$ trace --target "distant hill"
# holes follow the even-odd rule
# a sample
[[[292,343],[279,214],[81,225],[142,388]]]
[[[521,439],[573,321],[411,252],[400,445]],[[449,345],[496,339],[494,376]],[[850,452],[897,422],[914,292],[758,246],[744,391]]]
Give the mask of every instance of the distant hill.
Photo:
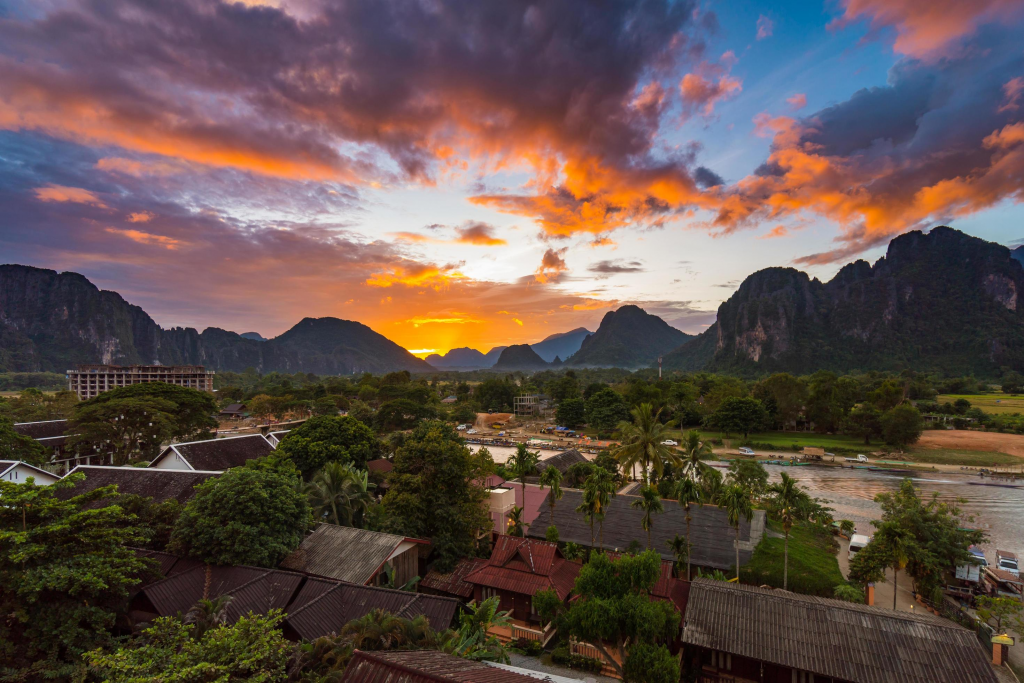
[[[556,357],[563,359],[567,358],[578,351],[586,337],[592,334],[588,329],[580,327],[570,331],[551,335],[540,342],[531,345],[532,349],[544,360],[552,363]]]
[[[607,313],[595,333],[585,338],[578,352],[566,360],[566,365],[631,368],[647,367],[656,362],[657,357],[678,347],[692,337],[670,326],[659,317],[649,314],[637,306],[629,305]]]
[[[256,332],[245,332],[238,335],[243,338],[252,340],[257,341],[268,341],[262,335]]]
[[[943,226],[926,233],[913,231],[892,239],[885,256],[872,265],[860,260],[843,267],[832,280],[824,284],[793,268],[769,268],[750,275],[719,309],[716,324],[664,358],[666,369],[731,371],[749,375],[780,371],[807,373],[822,369],[843,372],[857,370],[910,370],[997,376],[1006,368],[1024,372],[1024,269],[1020,261],[1024,254]]]
[[[1024,265],[1024,245],[1015,248],[1011,250],[1011,257]]]
[[[490,349],[484,356],[484,362],[488,364],[484,367],[492,367],[498,360],[503,351],[509,347],[505,346],[500,346]]]
[[[521,370],[528,371],[539,370],[548,367],[547,363],[532,349],[530,345],[522,344],[507,347],[502,352],[493,368],[494,370],[509,371]]]
[[[473,369],[486,368],[493,365],[493,361],[489,362],[486,356],[478,350],[466,347],[450,349],[445,355],[433,354],[426,357],[425,361],[435,368],[442,369]]]
[[[428,373],[433,368],[393,342],[360,323],[332,318],[307,318],[274,340],[259,341],[211,326],[201,333],[192,328],[161,329],[142,308],[129,304],[118,293],[100,290],[82,275],[18,265],[0,265],[0,372],[46,371],[62,372],[80,363],[139,364],[200,364],[219,371],[242,371],[251,366],[262,372],[341,374],[403,370]]]

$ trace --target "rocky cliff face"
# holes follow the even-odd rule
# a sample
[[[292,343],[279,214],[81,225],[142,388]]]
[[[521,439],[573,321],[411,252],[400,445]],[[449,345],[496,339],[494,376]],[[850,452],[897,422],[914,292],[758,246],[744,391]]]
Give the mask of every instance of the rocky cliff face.
[[[4,265],[0,267],[0,371],[43,371],[62,372],[80,363],[141,364],[201,364],[218,371],[241,371],[251,366],[262,372],[310,372],[318,374],[349,374],[354,372],[431,371],[431,366],[362,324],[333,318],[305,319],[275,340],[259,341],[217,328],[209,328],[200,333],[191,328],[162,329],[142,308],[129,304],[117,293],[99,290],[82,275],[16,265]]]
[[[666,365],[682,369],[810,372],[824,368],[840,371],[861,370],[937,370],[958,374],[976,373],[990,375],[1005,367],[1024,370],[1024,311],[1018,298],[1024,286],[1024,269],[1007,248],[972,237],[944,226],[927,233],[911,232],[892,240],[886,255],[872,266],[862,260],[845,266],[831,281],[823,284],[794,269],[769,268],[749,276],[731,298],[720,306],[716,323],[707,332],[666,357]]]
[[[583,340],[580,349],[566,361],[567,365],[630,368],[647,367],[656,362],[658,356],[667,353],[686,341],[690,336],[670,326],[661,319],[634,305],[628,305],[605,314],[597,331]]]

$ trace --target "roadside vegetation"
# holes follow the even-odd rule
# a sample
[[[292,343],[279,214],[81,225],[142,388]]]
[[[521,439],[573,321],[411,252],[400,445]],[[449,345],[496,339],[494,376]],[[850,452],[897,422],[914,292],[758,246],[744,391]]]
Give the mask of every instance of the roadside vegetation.
[[[835,587],[846,583],[839,568],[836,554],[837,548],[835,538],[829,529],[817,524],[802,522],[794,525],[789,537],[788,589],[794,592],[828,598],[834,597]],[[784,538],[767,535],[755,550],[750,561],[741,567],[741,582],[754,585],[767,585],[778,588],[783,588],[784,561]],[[769,522],[768,529],[777,534],[782,534],[782,525],[774,520]]]

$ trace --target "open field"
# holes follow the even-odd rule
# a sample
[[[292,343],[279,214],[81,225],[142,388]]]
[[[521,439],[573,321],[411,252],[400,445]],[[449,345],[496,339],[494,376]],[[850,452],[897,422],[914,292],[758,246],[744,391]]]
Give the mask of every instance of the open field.
[[[767,432],[749,435],[749,441],[759,444],[770,444],[774,448],[791,450],[795,444],[798,448],[809,447],[819,447],[827,450],[840,449],[838,450],[865,452],[865,448],[872,449],[876,446],[864,446],[862,441],[850,436],[840,435],[819,434],[808,432]],[[744,440],[741,435],[725,435],[721,432],[700,430],[704,438],[721,439],[727,448],[737,448]],[[674,438],[678,439],[681,433],[677,430],[673,430]]]
[[[941,404],[948,402],[952,403],[961,398],[965,399],[971,403],[972,407],[976,407],[987,413],[996,414],[1024,413],[1024,395],[1014,394],[1010,395],[1001,393],[970,395],[972,394],[956,395],[946,394],[937,396],[936,401]]]
[[[976,451],[1006,454],[1020,458],[1024,458],[1024,435],[1004,433],[963,430],[929,430],[924,432],[920,440],[915,446],[914,451],[934,449],[941,449],[961,451]]]
[[[982,467],[1024,466],[1024,458],[1001,452],[966,450],[926,448],[916,447],[909,452],[896,455],[888,459],[925,464]]]

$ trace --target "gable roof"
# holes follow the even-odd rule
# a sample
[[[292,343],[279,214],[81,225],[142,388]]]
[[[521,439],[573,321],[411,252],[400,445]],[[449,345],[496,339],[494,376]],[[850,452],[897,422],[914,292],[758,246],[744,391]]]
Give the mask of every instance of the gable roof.
[[[312,533],[304,539],[298,548],[282,560],[279,567],[358,584],[364,584],[370,581],[404,541],[427,542],[401,536],[368,530],[322,523]]]
[[[205,596],[211,598],[227,595],[232,597],[228,610],[228,618],[232,622],[251,611],[262,615],[273,609],[283,609],[288,606],[304,578],[302,574],[271,569],[243,566],[220,566],[200,565],[148,585],[142,591],[160,616],[170,616],[187,612],[197,601]]]
[[[371,460],[366,463],[366,469],[369,471],[385,473],[393,471],[394,467],[392,462],[386,459],[380,458],[379,459]]]
[[[463,558],[451,572],[442,574],[434,570],[429,571],[418,584],[420,589],[427,589],[461,597],[467,599],[473,596],[474,589],[473,584],[466,581],[466,577],[489,561],[483,558]]]
[[[222,414],[228,414],[241,413],[245,412],[246,408],[245,403],[233,403],[228,405],[219,412]]]
[[[570,449],[558,453],[547,458],[540,460],[537,464],[537,469],[542,472],[549,467],[553,466],[565,475],[572,466],[576,464],[589,462],[578,449]]]
[[[710,505],[691,507],[692,561],[694,565],[728,570],[735,562],[735,530],[729,525],[726,510]],[[563,497],[556,505],[553,519],[548,507],[543,505],[527,534],[536,538],[543,537],[548,526],[555,524],[561,542],[573,542],[587,547],[591,547],[591,531],[582,514],[574,511],[582,502],[583,492],[565,488]],[[611,498],[603,524],[604,546],[608,549],[625,550],[634,540],[646,548],[647,538],[641,524],[643,511],[629,506],[638,497],[621,494]],[[664,514],[657,515],[652,530],[652,544],[666,560],[675,560],[667,544],[676,534],[686,534],[685,510],[673,501],[664,500]],[[764,535],[765,515],[764,510],[755,510],[750,523],[740,520],[740,564],[749,562],[754,548]],[[595,524],[595,536],[599,537],[599,525]]]
[[[58,475],[54,474],[36,466],[31,465],[23,461],[5,460],[0,460],[0,480],[12,470],[19,467],[31,470],[28,476],[33,476],[37,478],[43,478],[57,480],[62,478]],[[41,479],[36,484],[42,485]]]
[[[16,423],[13,425],[14,431],[20,435],[27,436],[35,440],[58,437],[63,437],[68,427],[68,421],[64,419],[54,420],[32,422]]]
[[[148,466],[152,468],[163,459],[175,452],[191,469],[197,471],[221,471],[245,465],[247,461],[264,457],[273,452],[274,446],[262,433],[174,444],[168,445]]]
[[[974,633],[940,617],[925,613],[900,612],[876,607],[700,578],[691,583],[682,637],[684,643],[769,662],[854,683],[884,683],[897,680],[912,683],[955,683],[997,681]]]
[[[526,675],[517,671],[491,666],[485,663],[465,659],[437,651],[419,650],[415,651],[384,651],[376,652],[356,651],[344,674],[343,683],[435,683],[535,683],[539,680],[554,680],[542,674]]]
[[[194,487],[212,477],[218,476],[221,472],[209,471],[170,470],[134,467],[100,466],[78,465],[67,474],[81,473],[85,475],[85,479],[60,495],[68,497],[80,495],[104,486],[117,485],[119,493],[151,498],[153,502],[158,503],[173,499],[183,505],[195,495]]]
[[[465,582],[517,593],[531,595],[553,587],[561,599],[565,600],[571,591],[581,568],[579,564],[565,560],[558,551],[557,544],[533,539],[500,535],[487,562],[466,576]]]

